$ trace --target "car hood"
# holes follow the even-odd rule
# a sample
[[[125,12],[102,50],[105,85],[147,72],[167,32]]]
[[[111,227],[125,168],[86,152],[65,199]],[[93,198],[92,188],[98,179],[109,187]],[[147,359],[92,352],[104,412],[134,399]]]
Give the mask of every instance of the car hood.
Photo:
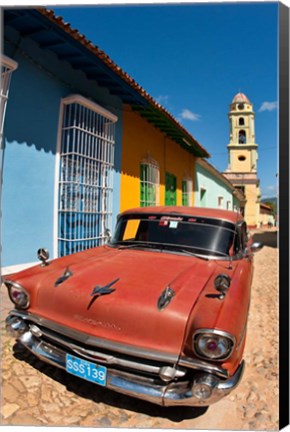
[[[141,348],[166,352],[172,354],[179,353],[183,345],[188,318],[196,304],[208,281],[217,270],[217,262],[204,260],[184,255],[127,249],[114,249],[106,246],[52,261],[45,267],[38,266],[24,272],[13,278],[31,293],[31,305],[29,312],[90,335]],[[173,296],[167,306],[160,310],[157,303],[164,290],[170,286]],[[66,271],[72,274],[65,280],[60,279]]]

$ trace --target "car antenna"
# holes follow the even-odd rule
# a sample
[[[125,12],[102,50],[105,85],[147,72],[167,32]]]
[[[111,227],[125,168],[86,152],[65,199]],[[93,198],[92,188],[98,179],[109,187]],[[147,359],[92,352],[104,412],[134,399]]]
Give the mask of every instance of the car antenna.
[[[232,257],[233,256],[229,255],[229,267],[228,267],[231,271],[232,269]]]
[[[228,267],[231,271],[233,267],[232,266],[233,257],[232,256],[229,252],[229,267]],[[233,240],[233,244],[234,244],[236,235],[237,235],[236,231],[234,234]],[[237,221],[235,222],[238,222],[238,210],[237,213]]]

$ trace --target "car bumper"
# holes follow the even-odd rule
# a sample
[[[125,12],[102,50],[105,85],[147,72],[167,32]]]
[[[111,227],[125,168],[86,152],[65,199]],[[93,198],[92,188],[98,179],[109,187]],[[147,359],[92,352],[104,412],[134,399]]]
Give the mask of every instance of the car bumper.
[[[244,362],[242,361],[234,375],[227,379],[221,379],[214,374],[197,371],[192,380],[179,380],[168,383],[158,383],[154,378],[137,375],[136,373],[126,372],[112,368],[108,368],[107,372],[106,387],[114,391],[160,405],[165,406],[208,406],[218,401],[231,392],[239,383],[242,377],[244,369]],[[39,338],[18,321],[19,328],[14,325],[9,316],[6,321],[6,327],[9,333],[13,334],[20,343],[37,357],[43,361],[59,368],[66,370],[66,351],[58,347]]]

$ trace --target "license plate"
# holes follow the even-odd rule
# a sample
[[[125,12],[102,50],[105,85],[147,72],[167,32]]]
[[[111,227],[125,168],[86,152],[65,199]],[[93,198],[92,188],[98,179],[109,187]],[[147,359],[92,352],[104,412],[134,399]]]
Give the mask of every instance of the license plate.
[[[106,383],[107,368],[79,358],[66,353],[66,371],[74,375],[82,378],[88,381],[96,383],[105,387]]]

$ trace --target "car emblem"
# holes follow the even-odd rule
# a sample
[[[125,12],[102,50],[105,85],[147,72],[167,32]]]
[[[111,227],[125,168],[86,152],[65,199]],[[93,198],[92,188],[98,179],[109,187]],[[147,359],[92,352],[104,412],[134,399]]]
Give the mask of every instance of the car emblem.
[[[157,306],[159,310],[163,310],[164,308],[168,306],[175,294],[174,290],[172,288],[168,286],[162,293],[159,298],[158,301]]]
[[[112,289],[111,286],[115,284],[119,279],[120,278],[118,278],[113,281],[102,287],[97,285],[93,290],[91,294],[91,296],[99,296],[107,294],[111,294],[116,289]]]
[[[96,285],[98,286],[94,287],[90,295],[92,297],[93,297],[88,306],[88,310],[90,308],[93,303],[96,299],[97,298],[103,295],[107,295],[113,293],[115,290],[115,288],[111,288],[118,280],[119,282],[119,277],[111,282],[103,286]]]

